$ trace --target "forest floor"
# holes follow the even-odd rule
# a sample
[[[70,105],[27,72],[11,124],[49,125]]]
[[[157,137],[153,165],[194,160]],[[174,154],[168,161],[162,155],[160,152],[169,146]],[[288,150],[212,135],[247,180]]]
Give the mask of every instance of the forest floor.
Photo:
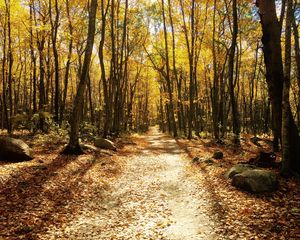
[[[77,157],[64,156],[59,154],[65,141],[55,141],[54,137],[27,139],[34,150],[35,156],[34,161],[12,164],[0,163],[0,239],[102,239],[172,239],[176,240],[215,239],[300,239],[300,192],[299,181],[280,179],[280,190],[272,194],[256,195],[237,190],[223,177],[224,171],[233,164],[247,160],[261,149],[247,141],[243,142],[243,147],[238,151],[228,145],[219,145],[204,139],[190,141],[182,139],[175,140],[159,132],[156,128],[152,128],[148,133],[118,140],[117,144],[120,149],[116,155],[108,151],[88,152],[84,155]],[[210,158],[215,150],[221,150],[225,156],[223,160],[214,160],[211,165],[191,163],[194,156]]]

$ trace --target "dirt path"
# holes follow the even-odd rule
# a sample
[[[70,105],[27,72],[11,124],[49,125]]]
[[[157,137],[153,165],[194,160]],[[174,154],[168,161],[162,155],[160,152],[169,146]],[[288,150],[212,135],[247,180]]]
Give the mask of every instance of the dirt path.
[[[172,239],[176,240],[211,239],[218,239],[218,236],[213,232],[217,227],[209,216],[211,208],[209,198],[209,194],[196,183],[195,177],[189,169],[189,162],[185,157],[184,153],[178,146],[175,140],[162,135],[156,128],[153,128],[148,135],[142,137],[146,142],[146,146],[136,150],[139,152],[129,160],[124,172],[116,181],[110,184],[110,188],[104,194],[104,201],[96,201],[86,203],[80,214],[74,217],[72,221],[62,229],[49,229],[48,233],[44,235],[45,239],[139,239]]]

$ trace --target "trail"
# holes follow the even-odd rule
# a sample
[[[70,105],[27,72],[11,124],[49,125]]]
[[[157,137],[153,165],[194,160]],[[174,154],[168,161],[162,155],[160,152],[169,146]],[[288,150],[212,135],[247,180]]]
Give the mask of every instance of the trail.
[[[45,239],[99,239],[103,240],[110,239],[165,239],[174,240],[219,239],[215,231],[217,226],[210,213],[212,208],[208,194],[203,186],[197,182],[195,176],[189,168],[190,162],[174,140],[160,133],[157,128],[152,128],[150,132],[140,138],[146,143],[144,147],[137,148],[137,153],[129,159],[124,171],[118,179],[110,184],[110,188],[104,193],[104,200],[99,201],[87,202],[79,215],[74,216],[73,220],[61,229],[49,229],[48,233],[44,235]]]

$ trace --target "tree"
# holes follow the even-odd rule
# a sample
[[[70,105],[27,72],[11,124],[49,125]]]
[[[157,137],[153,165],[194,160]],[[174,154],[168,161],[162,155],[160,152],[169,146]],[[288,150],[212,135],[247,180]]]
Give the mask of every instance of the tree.
[[[230,49],[229,54],[228,70],[229,78],[228,77],[229,83],[229,87],[231,103],[232,116],[232,120],[234,137],[234,142],[236,145],[240,145],[240,127],[239,116],[234,88],[234,67],[235,53],[237,45],[238,26],[237,5],[237,1],[233,0],[232,3],[233,21],[232,40]]]
[[[59,120],[59,102],[60,90],[59,85],[60,81],[59,74],[60,71],[59,66],[59,56],[57,46],[57,41],[59,25],[60,15],[59,9],[58,0],[55,0],[54,3],[55,14],[53,20],[52,5],[52,0],[50,0],[49,3],[49,10],[51,29],[52,47],[54,59],[55,80],[55,92],[54,103],[55,115],[54,119],[58,124]]]
[[[91,0],[89,8],[89,18],[88,31],[87,42],[85,52],[84,60],[80,77],[80,79],[76,95],[73,106],[72,116],[70,120],[71,130],[69,137],[70,137],[69,142],[65,149],[64,149],[63,153],[68,154],[82,154],[83,152],[79,142],[79,129],[80,121],[82,117],[81,112],[83,105],[85,88],[86,88],[88,77],[90,65],[94,42],[95,28],[96,19],[97,5],[97,0]]]
[[[164,37],[165,47],[166,75],[167,88],[168,90],[169,101],[170,117],[173,135],[175,137],[177,137],[177,129],[174,112],[174,108],[173,95],[170,72],[169,57],[169,53],[168,40],[166,23],[165,10],[164,0],[162,0],[162,13],[163,21]]]
[[[68,91],[69,78],[70,74],[71,60],[73,49],[73,34],[74,30],[73,29],[73,25],[70,13],[70,7],[69,0],[66,0],[66,9],[68,21],[68,25],[70,37],[67,60],[65,73],[64,80],[64,88],[62,102],[60,110],[60,124],[62,123],[65,109],[66,104],[66,100]]]
[[[290,57],[290,53],[286,52],[286,74],[284,74],[283,67],[281,45],[281,28],[276,15],[276,10],[275,1],[259,0],[256,3],[259,9],[263,34],[262,41],[264,46],[263,49],[266,68],[266,78],[268,85],[269,93],[272,104],[274,124],[274,131],[275,145],[276,143],[276,138],[281,138],[283,151],[283,161],[282,174],[286,176],[291,174],[292,171],[300,172],[300,163],[298,159],[300,148],[300,139],[297,127],[294,121],[289,102],[289,95]],[[287,36],[287,43],[286,47],[289,52],[289,44],[290,39],[289,33],[291,13],[289,13],[287,24],[288,29]],[[282,110],[282,103],[284,107]]]
[[[183,28],[184,28],[184,32],[186,43],[188,53],[189,67],[189,85],[190,83],[189,90],[189,105],[188,126],[188,138],[191,139],[192,137],[193,123],[194,111],[195,91],[195,79],[194,81],[195,75],[195,40],[196,36],[195,25],[195,8],[196,8],[194,0],[192,0],[191,6],[190,25],[190,38],[189,36],[184,7],[183,1],[181,0],[180,1],[180,5],[182,13],[182,17],[184,25]]]

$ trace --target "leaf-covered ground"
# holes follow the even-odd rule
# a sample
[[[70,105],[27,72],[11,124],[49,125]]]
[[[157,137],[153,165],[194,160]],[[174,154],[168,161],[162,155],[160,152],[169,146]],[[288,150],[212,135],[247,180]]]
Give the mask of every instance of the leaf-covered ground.
[[[247,160],[258,152],[258,147],[248,142],[243,142],[243,149],[238,152],[226,145],[219,145],[203,140],[174,140],[159,133],[155,128],[146,135],[133,137],[129,140],[122,139],[118,143],[122,148],[114,155],[108,151],[91,152],[79,157],[67,157],[59,154],[64,142],[54,136],[28,139],[35,152],[36,159],[29,162],[13,164],[0,163],[0,239],[144,239],[295,239],[299,239],[300,196],[299,183],[295,180],[281,180],[279,192],[258,196],[236,190],[223,176],[224,171],[234,163]],[[193,165],[191,159],[196,156],[208,158],[217,150],[222,150],[226,156],[223,160],[215,160],[212,165],[203,164]]]
[[[216,200],[219,210],[219,221],[222,226],[221,233],[225,236],[224,239],[283,239],[293,240],[300,239],[300,182],[296,179],[280,179],[280,183],[279,190],[273,193],[263,194],[252,194],[238,190],[229,183],[231,182],[224,177],[224,172],[233,165],[241,162],[245,162],[257,155],[259,151],[271,151],[270,145],[268,140],[260,142],[259,146],[252,143],[249,136],[245,136],[242,140],[242,148],[237,150],[229,144],[217,144],[208,139],[193,140],[191,141],[181,139],[176,141],[180,147],[192,158],[196,157],[211,159],[215,151],[222,151],[224,154],[224,159],[220,160],[213,160],[214,164],[210,165],[204,163],[194,164],[193,168],[195,172],[200,173],[200,180],[210,193],[212,198]],[[280,160],[280,155],[277,159]]]

